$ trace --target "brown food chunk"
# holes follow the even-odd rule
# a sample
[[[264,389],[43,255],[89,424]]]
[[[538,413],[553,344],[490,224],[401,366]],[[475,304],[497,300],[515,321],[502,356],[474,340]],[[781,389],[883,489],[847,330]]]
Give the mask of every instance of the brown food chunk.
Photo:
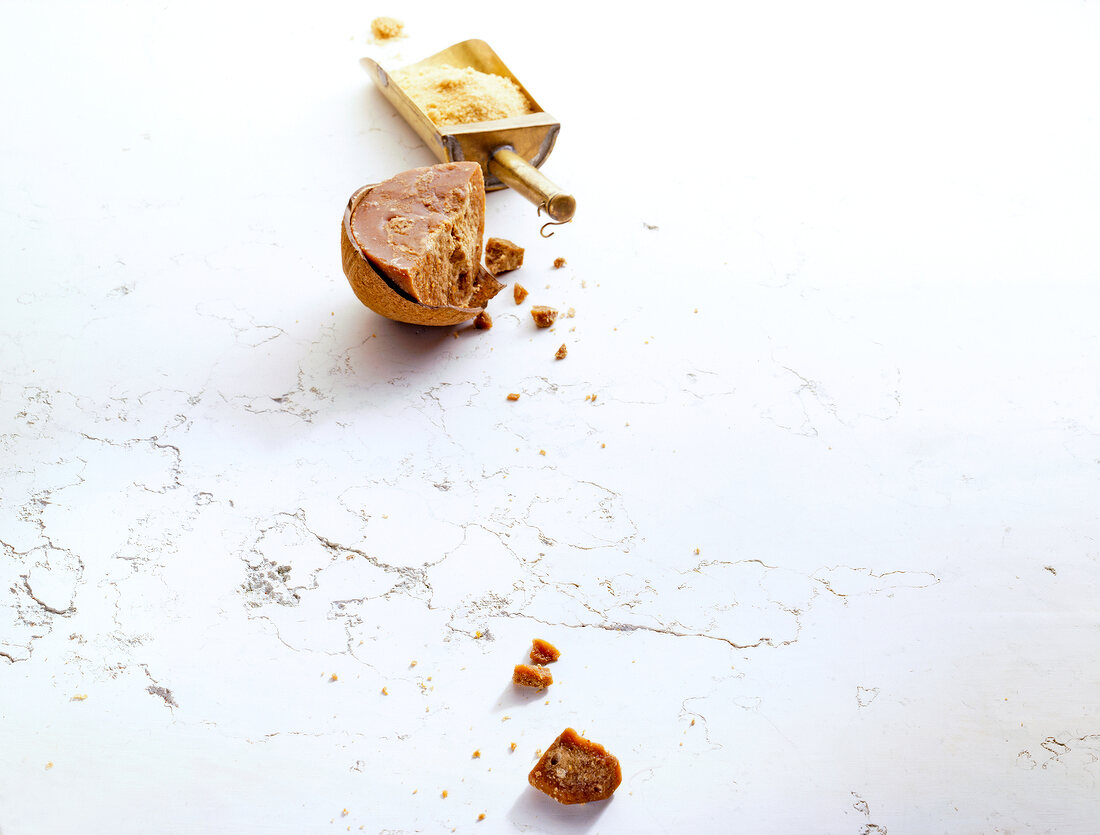
[[[513,294],[515,302],[517,305],[522,303],[528,295],[527,289],[518,283],[514,283],[513,288]]]
[[[513,676],[513,683],[522,686],[543,688],[553,683],[552,675],[545,667],[521,664],[515,666]]]
[[[519,393],[509,393],[506,399],[510,401],[516,401],[521,398]]]
[[[403,22],[392,17],[382,16],[373,20],[371,24],[371,30],[374,37],[379,40],[388,40],[399,36],[402,32],[404,26]]]
[[[530,658],[533,663],[538,664],[544,664],[556,661],[560,656],[560,652],[555,646],[544,640],[536,638],[532,642],[532,648],[530,652]]]
[[[585,803],[609,798],[620,784],[622,779],[620,763],[602,746],[583,738],[571,728],[567,728],[549,747],[529,774],[529,784],[563,804]]]
[[[568,352],[566,344],[562,344],[556,352],[554,357],[559,360],[566,358]]]
[[[553,263],[553,268],[559,269],[565,266],[567,262],[564,257],[557,257]]]
[[[531,308],[531,314],[536,325],[540,328],[547,328],[553,325],[559,312],[555,309],[547,306],[540,306],[536,305]]]
[[[493,324],[492,318],[486,311],[482,311],[475,318],[473,323],[475,328],[483,330],[487,330],[492,328]]]
[[[506,239],[491,237],[485,243],[485,264],[489,271],[495,275],[508,271],[514,270],[522,266],[525,249]]]
[[[422,304],[469,308],[482,307],[502,286],[481,267],[485,197],[483,176],[479,164],[471,162],[453,162],[408,170],[370,189],[352,209],[349,226],[353,243],[371,266],[407,297]]]

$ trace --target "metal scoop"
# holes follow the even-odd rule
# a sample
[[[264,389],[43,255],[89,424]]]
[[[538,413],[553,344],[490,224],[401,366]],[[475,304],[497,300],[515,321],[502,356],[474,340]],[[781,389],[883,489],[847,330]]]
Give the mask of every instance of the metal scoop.
[[[542,227],[541,233],[548,238],[547,227],[569,222],[575,213],[576,201],[537,170],[552,151],[561,125],[542,109],[485,41],[474,39],[461,42],[406,68],[413,70],[447,64],[459,68],[470,67],[478,71],[505,77],[515,82],[531,104],[534,113],[503,119],[463,124],[436,125],[391,78],[379,64],[370,58],[361,58],[361,63],[371,75],[377,87],[434,153],[441,162],[467,160],[480,162],[487,191],[510,187],[537,206],[540,216],[544,211],[551,220]]]

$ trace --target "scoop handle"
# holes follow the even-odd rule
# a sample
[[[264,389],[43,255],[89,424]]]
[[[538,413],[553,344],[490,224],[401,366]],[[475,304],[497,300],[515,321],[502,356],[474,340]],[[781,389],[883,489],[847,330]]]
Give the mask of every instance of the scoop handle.
[[[498,148],[491,154],[488,165],[490,173],[544,211],[557,223],[566,223],[573,218],[577,203],[573,196],[565,193],[522,157],[510,146],[505,145]]]

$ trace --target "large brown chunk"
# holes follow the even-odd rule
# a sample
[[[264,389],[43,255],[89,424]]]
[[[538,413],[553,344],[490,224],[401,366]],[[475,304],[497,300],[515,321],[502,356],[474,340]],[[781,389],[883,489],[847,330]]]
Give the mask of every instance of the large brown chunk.
[[[544,688],[553,683],[553,676],[544,666],[519,664],[515,666],[513,676],[513,683],[522,686]]]
[[[622,779],[621,768],[617,759],[602,746],[583,738],[573,728],[567,728],[550,746],[529,774],[529,784],[563,804],[585,803],[609,798],[620,784]]]
[[[495,275],[499,275],[503,272],[514,270],[522,266],[525,252],[523,248],[509,240],[501,238],[491,237],[485,243],[485,264],[489,271]]]
[[[483,306],[502,286],[486,275],[481,265],[485,198],[483,174],[477,162],[453,162],[408,170],[370,189],[350,211],[350,236],[357,249],[367,261],[409,299],[422,304],[471,308]]]

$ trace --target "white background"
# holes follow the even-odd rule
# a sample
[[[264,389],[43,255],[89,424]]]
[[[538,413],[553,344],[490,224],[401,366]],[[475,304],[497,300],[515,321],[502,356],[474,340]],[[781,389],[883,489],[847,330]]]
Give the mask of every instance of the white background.
[[[600,5],[5,2],[0,16],[0,832],[459,832],[1092,833],[1100,816],[1100,612],[1100,246],[1100,5],[1091,1],[677,4],[604,10]],[[497,298],[492,331],[418,329],[385,321],[358,304],[340,270],[337,224],[356,187],[433,160],[357,65],[365,53],[395,68],[470,36],[486,39],[563,129],[544,172],[578,197],[577,220],[542,240],[533,207],[511,192],[489,194],[486,230],[527,247],[525,306]],[[621,759],[625,781],[611,802],[564,808],[527,787],[526,771],[566,725],[605,745]],[[537,635],[563,650],[546,694],[513,691],[509,673]],[[368,26],[382,13],[404,19],[407,38],[375,45]],[[529,304],[575,309],[550,332],[533,328]]]

